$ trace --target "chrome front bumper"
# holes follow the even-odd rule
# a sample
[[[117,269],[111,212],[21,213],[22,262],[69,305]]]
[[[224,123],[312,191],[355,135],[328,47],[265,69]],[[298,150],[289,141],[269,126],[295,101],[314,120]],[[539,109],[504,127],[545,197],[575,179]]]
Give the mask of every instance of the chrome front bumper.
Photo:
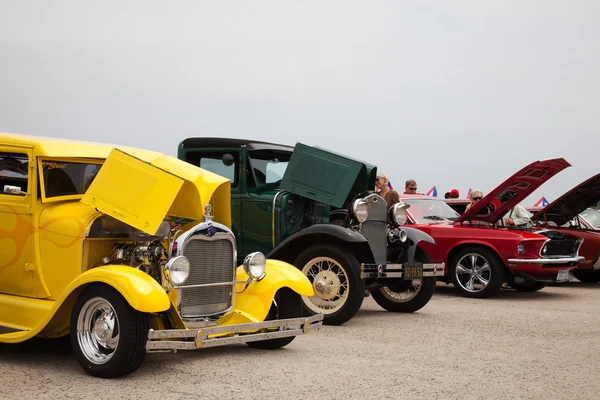
[[[508,264],[558,264],[577,263],[584,260],[585,258],[581,256],[575,256],[577,257],[553,258],[549,258],[527,259],[508,259]]]
[[[296,336],[321,329],[324,314],[318,314],[307,318],[295,318],[234,325],[216,326],[199,329],[191,329],[149,330],[146,352],[189,350],[250,342]],[[210,335],[231,334],[223,337],[209,338]]]
[[[401,264],[371,264],[363,263],[361,266],[361,279],[372,278],[397,278],[412,279],[410,278],[405,278],[404,268],[411,265],[407,263]],[[444,275],[445,263],[428,263],[426,264],[422,264],[423,270],[423,277],[436,277]]]

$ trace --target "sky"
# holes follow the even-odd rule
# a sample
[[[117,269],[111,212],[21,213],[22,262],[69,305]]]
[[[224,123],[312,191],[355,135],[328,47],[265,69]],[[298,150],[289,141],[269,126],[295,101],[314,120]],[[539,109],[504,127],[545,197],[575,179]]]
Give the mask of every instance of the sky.
[[[542,195],[551,201],[600,170],[600,4],[597,0],[547,1],[414,0],[366,1],[131,1],[0,1],[0,131],[129,145],[175,155],[180,141],[193,136],[233,137],[293,144],[297,142],[324,147],[376,165],[388,174],[395,189],[403,189],[405,179],[415,178],[421,193],[436,185],[439,196],[456,187],[464,198],[469,187],[489,191],[531,161],[562,156],[572,164],[525,200],[524,205],[533,205]]]

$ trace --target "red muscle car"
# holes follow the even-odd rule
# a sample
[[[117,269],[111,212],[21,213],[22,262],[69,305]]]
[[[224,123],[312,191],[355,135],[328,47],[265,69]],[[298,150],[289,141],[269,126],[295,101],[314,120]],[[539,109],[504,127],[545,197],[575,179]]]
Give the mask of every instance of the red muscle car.
[[[576,278],[583,282],[592,283],[600,282],[600,229],[600,213],[597,209],[589,208],[600,200],[600,174],[597,174],[572,189],[556,200],[534,214],[532,218],[537,228],[543,227],[577,236],[584,241],[578,253],[586,259],[581,261],[573,272]]]
[[[446,262],[446,269],[443,280],[452,283],[464,296],[484,298],[496,294],[504,283],[520,291],[537,291],[550,282],[565,282],[573,278],[570,272],[584,258],[578,255],[582,239],[572,235],[552,229],[528,230],[506,228],[502,224],[502,217],[546,181],[570,165],[563,158],[537,161],[520,170],[460,216],[441,199],[427,196],[401,195],[401,200],[410,205],[408,212],[408,223],[432,236],[437,245],[419,244],[434,262]]]

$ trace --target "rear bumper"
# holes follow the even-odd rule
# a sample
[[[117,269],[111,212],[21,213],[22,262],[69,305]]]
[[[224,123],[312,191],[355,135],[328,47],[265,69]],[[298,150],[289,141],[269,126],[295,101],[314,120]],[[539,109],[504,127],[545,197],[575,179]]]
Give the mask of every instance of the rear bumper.
[[[199,329],[191,329],[149,330],[148,339],[146,346],[146,352],[166,351],[189,350],[250,342],[296,336],[321,329],[324,314],[319,314],[306,318],[300,318],[277,320],[235,325],[216,326]],[[215,335],[226,335],[218,337],[209,337]]]
[[[394,278],[392,279],[405,278],[404,268],[410,266],[408,263],[400,264],[369,264],[363,263],[361,266],[361,279],[375,279]],[[426,264],[421,264],[423,268],[423,277],[440,277],[444,275],[445,263],[428,263]]]

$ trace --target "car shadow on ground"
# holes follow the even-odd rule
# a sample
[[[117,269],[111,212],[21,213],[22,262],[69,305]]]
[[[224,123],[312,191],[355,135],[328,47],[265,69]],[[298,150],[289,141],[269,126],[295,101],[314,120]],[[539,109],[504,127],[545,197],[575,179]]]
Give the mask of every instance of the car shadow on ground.
[[[519,292],[505,285],[502,288],[498,294],[490,298],[482,299],[488,301],[513,299],[518,300],[530,300],[534,301],[556,299],[566,299],[571,298],[574,296],[566,292],[547,291],[546,288],[540,290],[536,292]],[[467,297],[462,295],[453,285],[438,282],[433,299],[441,297],[459,297],[467,299]],[[562,285],[557,285],[559,289]]]

